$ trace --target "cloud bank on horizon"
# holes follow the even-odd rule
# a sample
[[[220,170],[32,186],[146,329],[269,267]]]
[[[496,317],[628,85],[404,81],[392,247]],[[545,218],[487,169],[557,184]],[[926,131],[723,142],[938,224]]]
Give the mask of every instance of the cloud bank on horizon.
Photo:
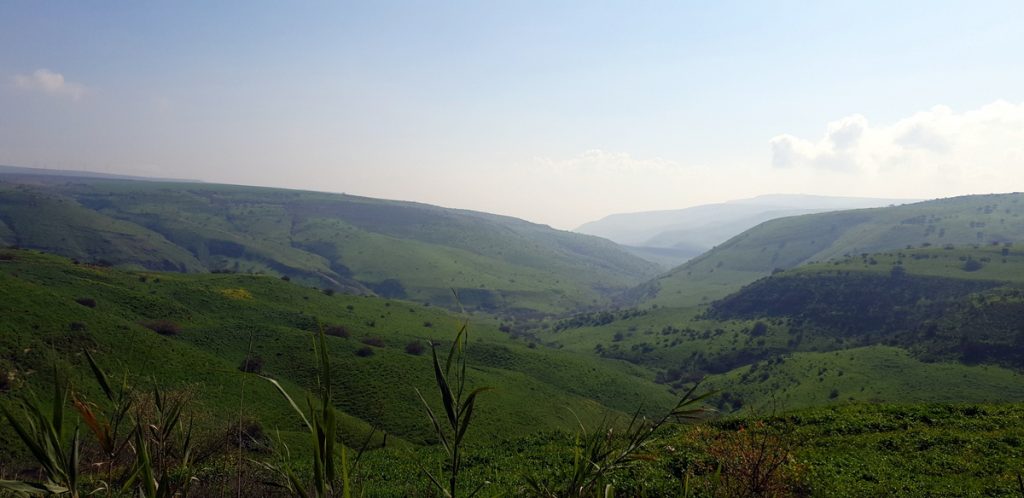
[[[1024,189],[1024,104],[999,100],[975,109],[958,112],[946,106],[939,105],[891,123],[873,124],[865,116],[856,114],[828,123],[823,137],[811,139],[782,134],[770,139],[772,165],[783,175],[794,172],[816,176],[826,181],[846,179],[869,186],[871,192],[921,194],[927,197]]]

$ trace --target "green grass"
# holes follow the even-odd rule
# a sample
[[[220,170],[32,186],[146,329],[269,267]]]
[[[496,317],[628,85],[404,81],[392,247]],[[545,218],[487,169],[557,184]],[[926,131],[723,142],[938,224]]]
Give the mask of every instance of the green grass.
[[[707,387],[730,393],[729,400],[741,399],[745,410],[763,414],[793,409],[853,402],[999,402],[1024,402],[1024,377],[1018,372],[995,366],[983,365],[971,366],[955,363],[925,363],[913,357],[905,350],[888,346],[876,345],[828,352],[798,352],[735,369],[727,373],[709,376]],[[722,409],[729,411],[737,405],[723,400]]]
[[[87,261],[105,260],[122,267],[191,272],[219,270],[289,276],[298,282],[350,292],[364,292],[454,307],[449,289],[460,289],[465,307],[509,314],[559,313],[582,307],[595,307],[609,303],[613,295],[656,275],[661,269],[606,240],[559,230],[513,218],[407,202],[389,201],[337,194],[222,185],[80,179],[73,181],[41,177],[29,185],[10,178],[0,182],[0,242],[44,250]]]
[[[623,359],[656,370],[659,381],[682,388],[686,381],[709,375],[708,385],[727,393],[715,402],[724,410],[810,407],[846,401],[1024,401],[1020,320],[1024,305],[1019,294],[1024,277],[1024,250],[1005,244],[951,249],[931,247],[852,256],[825,263],[812,263],[763,279],[709,306],[675,308],[654,306],[596,315],[550,324],[534,331],[542,341],[573,351]],[[964,268],[968,261],[980,262],[980,267]]]
[[[797,486],[805,495],[847,497],[880,496],[1020,496],[1015,476],[1024,470],[1024,404],[881,404],[861,403],[804,409],[755,417],[726,417],[693,427],[680,426],[660,434],[653,445],[652,458],[610,478],[618,496],[681,496],[683,476],[689,473],[691,496],[712,496],[723,441],[737,437],[742,426],[748,433],[760,420],[778,435],[788,454],[786,467],[797,469]],[[476,446],[464,472],[474,481],[491,481],[485,492],[494,495],[521,495],[528,489],[524,477],[544,478],[556,475],[558,468],[572,464],[573,435],[557,432],[514,439],[501,445]],[[440,467],[440,455],[431,449],[374,451],[366,456],[360,478],[373,483],[369,496],[398,496],[421,495],[429,491],[429,483],[416,478],[419,463],[431,468]]]
[[[401,301],[324,293],[267,276],[131,272],[71,263],[63,258],[26,251],[6,251],[13,259],[0,262],[0,359],[0,368],[14,373],[15,383],[44,388],[48,382],[42,374],[54,360],[68,373],[74,387],[96,396],[82,351],[88,349],[116,375],[129,370],[139,385],[159,384],[174,389],[192,388],[198,395],[197,404],[214,419],[235,418],[243,375],[237,371],[253,340],[253,352],[263,360],[263,373],[275,377],[296,397],[303,388],[315,385],[316,370],[312,362],[313,333],[318,322],[346,327],[350,338],[327,337],[335,373],[335,401],[344,414],[340,429],[349,443],[356,441],[373,425],[397,437],[391,440],[432,441],[431,429],[422,414],[413,388],[426,392],[434,384],[429,355],[409,355],[404,349],[411,341],[451,342],[460,318],[442,309]],[[547,429],[572,427],[576,422],[573,412],[590,423],[642,404],[652,411],[669,405],[673,399],[666,389],[650,382],[650,372],[621,362],[543,348],[532,349],[497,330],[495,324],[484,318],[472,322],[468,384],[496,386],[496,391],[478,409],[479,420],[467,437],[505,438]],[[269,430],[298,431],[300,422],[267,384],[250,379],[246,384],[247,410]],[[181,328],[177,335],[163,337],[139,324],[153,320],[170,320]],[[95,308],[75,303],[82,296],[95,300]],[[367,347],[374,354],[362,358],[355,353]],[[525,401],[544,398],[544,404]]]

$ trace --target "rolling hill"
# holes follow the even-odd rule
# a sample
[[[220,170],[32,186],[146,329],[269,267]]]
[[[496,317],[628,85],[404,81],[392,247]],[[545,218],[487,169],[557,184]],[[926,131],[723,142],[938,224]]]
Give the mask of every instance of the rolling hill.
[[[756,410],[779,410],[849,401],[1024,401],[1024,282],[1024,252],[1011,243],[975,247],[928,247],[849,256],[802,266],[763,277],[708,305],[683,308],[652,306],[578,315],[537,332],[539,339],[552,346],[624,360],[658,370],[656,381],[680,387],[701,377],[724,394],[715,402],[726,412],[750,407]]]
[[[990,245],[1024,240],[1024,194],[1013,193],[957,197],[891,207],[843,211],[797,216],[768,221],[732,238],[710,251],[680,266],[633,291],[630,296],[633,301],[666,306],[691,306],[723,297],[745,285],[776,270],[794,268],[810,262],[840,259],[852,255],[904,249],[908,247]]]
[[[270,384],[239,373],[240,366],[251,353],[261,374],[274,377],[296,395],[317,383],[311,340],[319,325],[327,327],[329,351],[337,374],[333,381],[338,405],[347,414],[340,433],[345,441],[356,446],[372,426],[391,434],[396,442],[430,443],[433,432],[413,388],[428,394],[436,392],[427,341],[450,343],[462,318],[442,309],[370,296],[332,295],[269,276],[167,273],[123,270],[71,262],[65,258],[24,250],[0,250],[0,398],[9,399],[30,389],[46,392],[54,364],[71,382],[76,392],[99,397],[83,353],[89,350],[108,370],[145,390],[154,384],[170,391],[191,393],[210,427],[238,417],[241,390],[245,390],[246,413],[268,430],[299,431],[300,422]],[[672,402],[667,388],[650,383],[650,371],[626,363],[532,346],[510,338],[487,319],[472,319],[469,350],[470,383],[494,387],[478,405],[481,423],[472,437],[505,438],[551,429],[575,427],[575,416],[593,423],[612,413],[630,412],[640,406],[656,412]],[[0,433],[2,447],[16,447],[5,425]]]
[[[195,183],[170,183],[0,173],[0,243],[39,249],[73,258],[127,268],[185,272],[225,271],[289,276],[293,281],[353,293],[367,293],[452,306],[451,289],[458,289],[465,307],[514,314],[549,313],[607,304],[611,295],[655,276],[659,268],[604,239],[556,230],[514,218],[407,202],[379,200],[348,195]]]

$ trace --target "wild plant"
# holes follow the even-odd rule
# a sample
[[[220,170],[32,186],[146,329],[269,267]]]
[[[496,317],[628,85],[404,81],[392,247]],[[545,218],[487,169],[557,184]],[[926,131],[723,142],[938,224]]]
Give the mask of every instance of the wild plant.
[[[0,481],[0,489],[33,495],[68,494],[73,498],[79,497],[80,437],[78,426],[69,442],[67,438],[64,411],[69,395],[69,390],[55,367],[54,372],[54,393],[49,415],[45,412],[40,402],[31,393],[21,400],[25,421],[15,415],[8,406],[0,404],[0,409],[22,442],[32,455],[41,469],[43,482],[35,482],[8,480]]]
[[[708,411],[698,403],[715,393],[713,391],[695,395],[699,386],[698,382],[662,417],[653,421],[641,416],[638,408],[621,436],[616,434],[614,425],[606,421],[592,431],[588,431],[581,421],[575,439],[572,465],[557,470],[553,479],[541,480],[532,476],[526,476],[525,480],[530,492],[538,496],[549,497],[569,497],[614,496],[614,490],[608,479],[610,474],[627,468],[638,461],[652,458],[645,450],[659,429],[671,422],[690,422],[698,419]]]
[[[734,497],[756,497],[789,496],[797,493],[801,484],[804,469],[792,456],[793,449],[798,445],[793,437],[784,430],[770,426],[760,420],[716,437],[708,449],[708,453],[717,463],[717,473],[719,477],[713,489],[714,495]]]
[[[89,352],[85,352],[91,371],[106,400],[106,408],[99,407],[97,404],[89,402],[79,395],[72,394],[73,406],[95,438],[105,461],[97,462],[98,466],[104,467],[106,475],[103,484],[109,487],[114,480],[114,470],[124,459],[125,451],[131,444],[133,433],[132,409],[135,405],[136,393],[127,381],[126,374],[116,391],[111,383],[107,374],[98,364]]]
[[[453,498],[458,497],[458,481],[462,463],[464,439],[471,422],[477,395],[492,388],[480,387],[466,393],[466,349],[468,342],[468,321],[463,321],[450,348],[443,369],[438,358],[436,344],[431,343],[433,369],[436,383],[444,409],[445,418],[441,422],[418,389],[416,391],[426,410],[427,414],[447,456],[447,482],[443,484],[441,480],[427,469],[423,469],[432,484],[446,497]],[[476,486],[467,496],[471,497],[478,493],[487,482],[483,482]]]
[[[332,374],[324,330],[321,326],[314,343],[315,357],[318,373],[316,391],[319,402],[315,402],[311,396],[307,395],[306,400],[309,416],[304,412],[278,381],[268,377],[262,377],[273,385],[301,418],[310,435],[312,444],[312,485],[307,484],[294,470],[288,462],[291,458],[285,458],[283,464],[274,464],[267,462],[258,462],[264,467],[284,477],[285,484],[280,485],[296,496],[307,498],[311,497],[322,498],[340,496],[347,498],[351,496],[353,489],[346,447],[337,441],[338,413],[333,403],[333,394],[331,384]],[[287,446],[283,451],[288,452]]]

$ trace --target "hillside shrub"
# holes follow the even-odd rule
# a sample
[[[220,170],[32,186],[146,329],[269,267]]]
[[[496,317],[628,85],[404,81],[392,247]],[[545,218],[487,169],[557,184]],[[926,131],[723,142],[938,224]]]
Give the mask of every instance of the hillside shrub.
[[[86,297],[75,298],[75,302],[83,306],[90,308],[95,308],[97,303],[96,303],[95,299]]]
[[[385,343],[383,339],[379,337],[366,337],[361,340],[362,343],[367,345],[381,348],[385,347]]]
[[[719,477],[714,490],[717,496],[804,496],[804,477],[807,469],[793,459],[792,450],[797,446],[784,432],[768,426],[762,422],[756,422],[747,427],[741,426],[737,431],[721,433],[707,449],[715,463],[706,469],[708,474],[718,473]]]
[[[73,332],[84,332],[87,328],[85,324],[81,322],[69,322],[69,330]]]
[[[350,337],[350,333],[347,328],[342,325],[333,325],[325,327],[324,331],[325,335],[332,336],[342,338],[346,338]]]
[[[412,355],[421,355],[425,350],[425,349],[421,341],[415,340],[408,343],[405,347],[405,353]]]
[[[362,347],[355,352],[356,355],[360,357],[369,357],[374,355],[375,354],[372,348],[368,347]]]
[[[253,355],[244,359],[239,366],[239,371],[247,373],[254,373],[258,374],[262,372],[264,361],[259,355]]]
[[[984,265],[980,261],[973,259],[967,259],[962,266],[963,271],[972,272],[980,270]]]
[[[14,254],[10,253],[0,253],[0,261],[11,261],[15,259],[15,258]]]
[[[153,320],[141,323],[143,326],[161,335],[168,336],[174,336],[180,334],[181,330],[179,325],[172,321],[164,319],[159,320]]]

